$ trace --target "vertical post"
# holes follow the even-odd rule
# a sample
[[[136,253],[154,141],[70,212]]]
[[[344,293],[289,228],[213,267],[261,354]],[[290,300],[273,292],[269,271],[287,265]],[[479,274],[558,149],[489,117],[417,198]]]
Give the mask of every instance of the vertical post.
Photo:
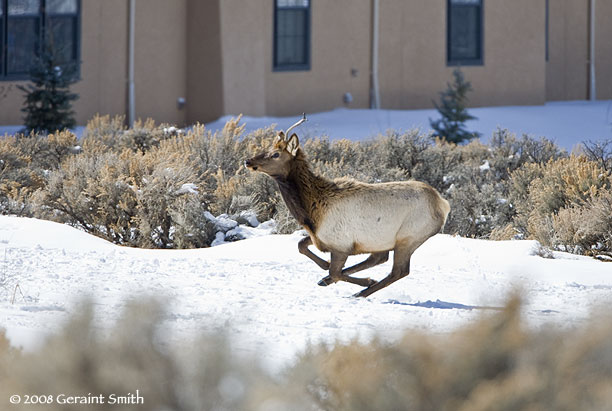
[[[134,59],[135,47],[135,13],[136,9],[135,4],[135,0],[129,0],[129,11],[128,44],[128,126],[132,127],[135,120],[135,78],[134,69],[135,63]]]
[[[590,23],[589,50],[589,63],[590,73],[589,78],[590,80],[589,97],[591,101],[596,101],[596,88],[595,65],[595,0],[590,0]]]
[[[371,74],[370,107],[372,109],[380,109],[380,97],[378,79],[378,48],[379,26],[379,0],[372,0],[372,42],[371,59],[372,57],[371,66]]]

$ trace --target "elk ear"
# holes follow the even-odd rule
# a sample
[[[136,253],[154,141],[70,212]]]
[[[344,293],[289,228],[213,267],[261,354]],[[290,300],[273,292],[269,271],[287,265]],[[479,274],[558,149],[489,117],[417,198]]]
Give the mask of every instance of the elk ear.
[[[275,138],[275,143],[277,143],[285,140],[285,135],[283,131],[280,131],[277,135],[276,140]]]
[[[292,134],[287,143],[287,151],[292,154],[292,156],[296,157],[297,151],[299,147],[299,140],[297,134],[293,133],[295,134]]]

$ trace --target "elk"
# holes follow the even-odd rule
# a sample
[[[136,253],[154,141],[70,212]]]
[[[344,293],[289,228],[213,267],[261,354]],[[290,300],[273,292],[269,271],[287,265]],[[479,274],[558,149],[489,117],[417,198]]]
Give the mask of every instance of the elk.
[[[329,273],[317,283],[321,286],[327,286],[343,280],[366,288],[353,296],[366,297],[408,275],[410,270],[410,259],[415,250],[429,238],[441,231],[450,210],[449,203],[433,188],[425,183],[417,181],[404,181],[370,184],[345,178],[332,180],[317,175],[312,171],[295,133],[288,137],[291,130],[306,121],[305,114],[302,119],[289,128],[286,132],[279,131],[271,148],[245,161],[245,166],[249,169],[267,174],[276,181],[283,199],[294,218],[304,227],[308,234],[298,244],[298,251],[310,258],[321,268]],[[390,251],[394,252],[391,274],[379,281],[368,278],[351,277],[352,274],[386,262]],[[371,254],[362,262],[347,268],[343,268],[350,255]],[[308,248],[314,244],[321,252],[330,252],[330,261],[323,260]]]

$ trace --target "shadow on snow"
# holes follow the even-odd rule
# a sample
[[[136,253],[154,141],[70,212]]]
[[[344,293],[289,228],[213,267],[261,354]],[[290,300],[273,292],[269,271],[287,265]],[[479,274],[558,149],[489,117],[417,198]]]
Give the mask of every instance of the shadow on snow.
[[[383,303],[386,304],[395,304],[407,306],[420,307],[425,308],[448,309],[455,309],[472,310],[476,309],[483,310],[501,310],[504,308],[500,307],[475,306],[443,301],[439,300],[433,301],[429,300],[424,302],[409,303],[403,302],[397,300],[391,299]]]

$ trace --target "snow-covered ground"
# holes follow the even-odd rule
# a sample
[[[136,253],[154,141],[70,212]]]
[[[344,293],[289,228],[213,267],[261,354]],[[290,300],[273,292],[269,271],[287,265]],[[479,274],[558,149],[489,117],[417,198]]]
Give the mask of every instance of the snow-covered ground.
[[[359,287],[342,283],[323,288],[316,283],[325,273],[296,250],[300,235],[269,235],[227,244],[200,250],[144,250],[119,247],[69,227],[45,221],[0,216],[0,328],[6,328],[13,344],[33,348],[76,311],[84,298],[91,297],[96,306],[101,327],[114,321],[128,300],[149,296],[159,296],[165,300],[168,312],[166,324],[172,328],[174,338],[187,338],[201,332],[227,330],[238,349],[257,355],[272,365],[285,364],[307,344],[337,339],[366,338],[375,333],[391,339],[406,329],[421,328],[436,332],[446,332],[473,320],[477,316],[501,306],[509,293],[518,288],[526,299],[525,314],[532,327],[550,322],[566,326],[583,322],[593,307],[612,303],[612,264],[557,252],[552,260],[538,256],[538,243],[531,241],[494,242],[439,235],[426,242],[413,256],[411,275],[366,299],[350,298]],[[547,103],[543,106],[482,108],[469,110],[479,119],[468,124],[470,129],[482,132],[485,142],[498,126],[515,132],[551,138],[569,151],[582,140],[612,139],[612,101],[589,102]],[[327,135],[332,138],[368,139],[389,129],[406,130],[417,127],[427,132],[430,118],[438,117],[434,110],[399,111],[338,109],[330,112],[309,114],[309,122],[300,127],[300,137]],[[242,118],[249,130],[276,124],[284,129],[297,120],[296,116],[285,118]],[[391,270],[389,262],[363,273],[379,280]],[[227,118],[206,125],[213,130],[221,128]],[[0,135],[13,130],[0,126]],[[358,262],[364,257],[352,257],[348,263]],[[256,236],[256,229],[251,229],[248,236]]]
[[[524,133],[536,137],[547,137],[569,151],[582,141],[598,141],[612,138],[612,100],[594,102],[586,101],[553,102],[538,106],[511,106],[476,108],[469,109],[469,113],[478,118],[466,123],[468,130],[482,133],[481,141],[487,142],[497,128],[506,128],[520,136]],[[425,132],[430,131],[429,120],[441,117],[436,110],[378,110],[356,109],[337,109],[332,111],[320,113],[306,113],[309,121],[300,127],[300,136],[309,137],[327,135],[331,140],[344,138],[356,141],[367,140],[390,129],[401,131],[417,128]],[[284,130],[300,118],[295,116],[285,118],[271,117],[243,117],[242,122],[249,131],[275,124]],[[225,116],[216,121],[205,125],[212,130],[220,130],[231,116]]]
[[[86,297],[93,298],[100,325],[103,329],[117,319],[124,305],[131,299],[149,296],[161,296],[169,312],[164,324],[171,328],[175,339],[188,338],[202,332],[227,332],[239,351],[256,355],[273,368],[287,363],[309,343],[365,338],[375,333],[390,339],[407,329],[424,329],[434,332],[447,332],[501,306],[510,292],[518,288],[526,299],[525,314],[529,324],[536,327],[549,322],[565,326],[575,325],[585,320],[593,308],[612,303],[612,263],[557,252],[552,260],[538,256],[538,244],[533,241],[496,242],[438,235],[427,241],[413,256],[411,275],[366,299],[351,298],[358,286],[343,283],[325,287],[316,286],[324,272],[296,250],[300,235],[269,235],[199,250],[145,250],[120,247],[67,226],[41,220],[0,216],[0,293],[0,327],[6,328],[13,344],[32,349],[65,321]],[[374,278],[381,278],[389,272],[391,262],[363,272]],[[352,257],[349,263],[358,261],[364,257]]]

